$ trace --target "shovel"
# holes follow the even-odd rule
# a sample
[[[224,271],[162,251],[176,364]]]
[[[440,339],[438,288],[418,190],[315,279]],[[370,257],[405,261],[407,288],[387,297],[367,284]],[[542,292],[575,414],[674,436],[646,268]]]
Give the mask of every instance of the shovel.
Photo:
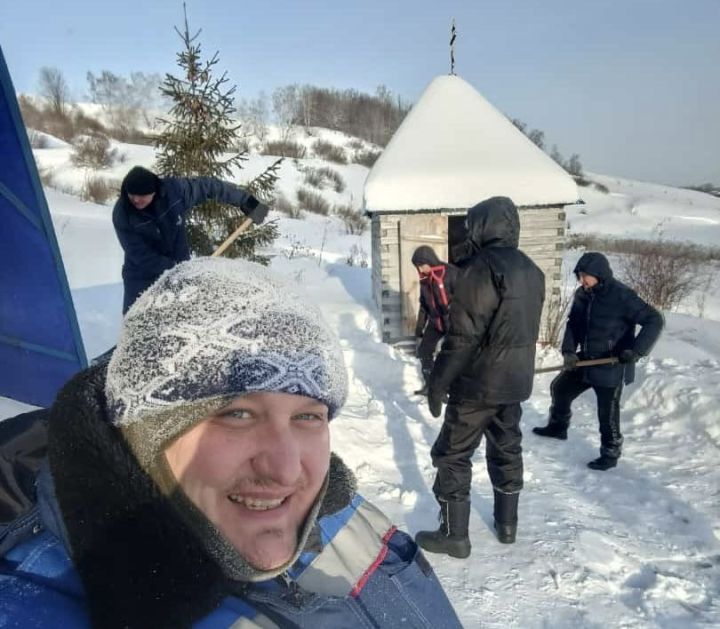
[[[603,365],[615,364],[619,362],[618,357],[608,357],[610,358],[591,359],[578,361],[575,366],[575,368]],[[537,374],[556,371],[560,371],[567,368],[563,365],[557,365],[555,366],[547,367],[536,369],[534,373]]]
[[[211,255],[211,257],[218,257],[237,239],[239,235],[247,229],[252,222],[252,219],[248,218],[220,245]]]

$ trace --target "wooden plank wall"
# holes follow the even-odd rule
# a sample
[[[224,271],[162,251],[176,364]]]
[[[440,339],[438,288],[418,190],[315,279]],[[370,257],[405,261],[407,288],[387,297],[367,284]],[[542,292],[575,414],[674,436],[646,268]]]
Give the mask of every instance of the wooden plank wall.
[[[520,209],[521,230],[519,247],[538,265],[545,274],[546,294],[540,329],[540,342],[544,341],[545,321],[549,304],[555,295],[559,294],[562,279],[561,268],[564,248],[566,215],[561,207],[552,207],[539,209]]]
[[[380,312],[380,320],[383,342],[390,342],[402,338],[402,320],[400,286],[400,258],[399,215],[373,215],[371,224],[372,244],[372,281],[374,298]]]

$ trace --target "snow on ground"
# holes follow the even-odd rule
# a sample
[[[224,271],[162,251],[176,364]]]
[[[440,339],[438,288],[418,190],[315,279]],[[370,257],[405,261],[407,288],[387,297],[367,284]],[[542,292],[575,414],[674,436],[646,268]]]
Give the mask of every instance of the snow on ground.
[[[587,470],[585,463],[596,456],[599,442],[592,393],[579,398],[568,441],[561,442],[534,437],[530,427],[545,423],[552,374],[537,376],[533,397],[524,405],[525,488],[521,497],[519,534],[516,545],[500,546],[492,532],[492,491],[485,472],[482,451],[477,454],[472,494],[471,537],[474,553],[465,561],[434,555],[430,559],[466,627],[569,628],[583,627],[672,628],[720,626],[720,404],[720,303],[711,302],[703,319],[685,314],[667,313],[667,328],[651,357],[639,365],[637,382],[625,391],[622,418],[625,441],[624,455],[617,469],[604,473]],[[370,250],[370,235],[348,236],[337,218],[311,215],[297,221],[273,213],[282,235],[272,249],[274,270],[305,287],[340,336],[349,373],[350,395],[343,413],[332,425],[333,446],[356,473],[361,491],[410,533],[436,526],[437,507],[430,491],[434,473],[428,454],[442,421],[431,417],[423,399],[411,395],[421,382],[414,358],[380,342],[377,311],[371,299],[370,269],[359,265]],[[122,254],[115,240],[108,207],[85,203],[49,188],[47,195],[89,356],[96,355],[114,343],[120,326]],[[612,192],[588,195],[585,215],[573,207],[569,215],[572,230],[628,235],[651,234],[652,220],[664,221],[668,233],[704,243],[720,214],[719,202],[708,195],[597,176]],[[133,163],[152,163],[145,147],[128,147],[129,161],[115,169],[119,177]],[[289,190],[301,180],[295,162],[286,160],[280,184]],[[0,417],[6,417],[30,407],[0,398]],[[273,159],[254,156],[243,173],[249,178]],[[343,194],[361,199],[362,170]],[[69,179],[83,177],[58,157],[55,167]],[[560,362],[558,353],[549,350],[539,358],[545,365]],[[564,266],[570,270],[580,252],[569,251]],[[49,160],[50,150],[39,150],[39,161]],[[686,221],[685,216],[702,217],[706,221]]]
[[[592,186],[578,188],[585,205],[568,206],[567,216],[571,232],[598,234],[625,238],[652,239],[659,236],[679,241],[688,241],[704,245],[716,246],[720,240],[720,198],[705,193],[667,186],[593,174],[587,174],[591,180],[607,187],[608,193],[601,192]]]

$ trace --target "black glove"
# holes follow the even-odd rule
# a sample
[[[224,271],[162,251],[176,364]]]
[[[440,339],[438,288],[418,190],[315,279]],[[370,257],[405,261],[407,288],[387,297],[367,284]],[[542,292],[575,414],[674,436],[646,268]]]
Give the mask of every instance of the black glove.
[[[563,368],[565,370],[571,370],[575,369],[578,361],[579,360],[577,354],[573,353],[563,353],[563,359],[564,363]]]
[[[430,387],[428,393],[428,405],[432,416],[436,418],[440,418],[442,411],[442,406],[443,402],[446,398],[445,394],[437,390]]]
[[[252,220],[254,224],[261,224],[265,219],[269,211],[269,207],[253,196],[250,196],[243,208],[245,215]]]
[[[634,363],[638,359],[638,355],[634,351],[629,349],[624,349],[620,354],[618,358],[619,362],[623,364],[629,364]]]

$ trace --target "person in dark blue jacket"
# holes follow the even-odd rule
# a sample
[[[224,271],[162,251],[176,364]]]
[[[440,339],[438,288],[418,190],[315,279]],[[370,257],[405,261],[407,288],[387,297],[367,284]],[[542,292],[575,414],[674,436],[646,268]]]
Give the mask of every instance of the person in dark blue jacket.
[[[181,178],[177,177],[160,177],[143,167],[135,166],[127,174],[122,183],[120,194],[113,211],[113,222],[116,233],[125,255],[122,273],[124,285],[123,315],[141,294],[164,272],[179,262],[190,259],[190,251],[186,234],[186,214],[196,206],[208,200],[215,200],[238,207],[257,224],[262,223],[268,212],[268,208],[249,193],[235,185],[212,177]]]
[[[240,260],[196,257],[169,270],[135,302],[126,315],[122,337],[110,361],[79,373],[60,393],[49,414],[47,458],[37,481],[38,503],[0,535],[0,627],[122,628],[353,628],[357,627],[459,629],[460,623],[435,574],[416,544],[356,491],[355,475],[330,448],[330,422],[339,414],[347,396],[347,376],[339,342],[312,302],[260,265]]]
[[[591,387],[596,394],[598,419],[601,438],[600,457],[589,462],[587,467],[602,471],[615,467],[621,454],[623,439],[620,428],[620,400],[624,384],[634,382],[636,359],[648,355],[665,325],[662,314],[643,300],[630,288],[614,278],[607,258],[599,252],[589,252],[582,255],[574,270],[581,285],[576,291],[569,315],[561,347],[566,368],[551,383],[552,402],[547,426],[532,428],[536,435],[565,440],[570,421],[572,401]],[[617,357],[616,363],[576,368],[577,360]],[[641,329],[636,336],[637,325]]]

